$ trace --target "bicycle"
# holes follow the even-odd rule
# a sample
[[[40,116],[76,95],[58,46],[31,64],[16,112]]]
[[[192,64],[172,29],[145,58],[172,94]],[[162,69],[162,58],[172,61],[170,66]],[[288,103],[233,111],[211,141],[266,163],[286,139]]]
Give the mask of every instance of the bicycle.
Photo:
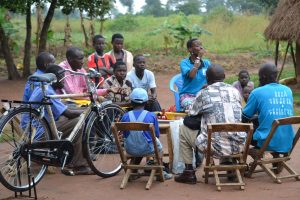
[[[84,76],[88,87],[88,92],[81,94],[45,95],[47,85],[57,81],[55,74],[45,74],[28,77],[30,81],[40,82],[41,87],[44,94],[43,102],[20,102],[14,101],[10,103],[22,103],[19,107],[12,108],[8,111],[4,113],[0,120],[0,182],[7,188],[13,191],[18,192],[26,191],[37,184],[43,177],[46,171],[48,165],[64,168],[72,160],[73,152],[73,147],[72,142],[76,137],[81,127],[84,125],[82,137],[82,142],[83,154],[94,173],[102,177],[110,177],[116,175],[121,169],[121,163],[118,152],[115,145],[115,141],[111,131],[111,123],[120,120],[125,110],[109,101],[101,103],[97,102],[96,88],[94,83],[91,79],[102,76],[93,69],[88,73],[82,73],[69,70],[64,70],[64,72],[68,71],[70,74]],[[51,109],[50,98],[71,98],[73,97],[89,97],[91,103],[87,107],[81,115],[78,122],[69,136],[65,139],[61,139],[62,133],[58,132]],[[45,119],[45,110],[48,112],[49,119]],[[26,161],[28,170],[26,172]],[[29,175],[34,178],[29,179]]]

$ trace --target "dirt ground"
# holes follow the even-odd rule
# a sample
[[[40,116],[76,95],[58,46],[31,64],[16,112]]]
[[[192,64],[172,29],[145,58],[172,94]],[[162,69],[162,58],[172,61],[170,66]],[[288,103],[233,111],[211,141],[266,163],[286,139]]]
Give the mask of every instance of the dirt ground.
[[[120,190],[119,188],[124,172],[120,172],[117,176],[106,179],[96,176],[82,176],[68,177],[59,173],[53,174],[47,174],[37,186],[38,199],[92,199],[116,199],[120,198],[133,200],[142,199],[199,199],[199,198],[208,200],[219,199],[229,200],[236,199],[242,199],[246,200],[255,199],[275,200],[283,199],[294,200],[299,199],[300,181],[297,182],[293,179],[286,180],[281,184],[274,183],[265,173],[255,174],[253,179],[245,179],[246,185],[244,192],[234,187],[223,187],[221,192],[217,192],[212,178],[208,184],[204,184],[203,173],[203,168],[199,168],[197,171],[198,184],[194,185],[179,184],[171,180],[165,181],[164,183],[154,182],[149,192],[144,189],[146,183],[146,179],[141,179],[129,183],[126,189]],[[158,98],[163,108],[166,108],[174,104],[173,95],[169,90],[169,80],[176,72],[172,74],[161,72],[157,72],[156,76],[159,94]],[[0,99],[19,99],[21,98],[25,81],[9,81],[4,78],[0,78]],[[298,144],[291,159],[290,164],[296,171],[300,172],[300,145]],[[13,193],[0,184],[0,199],[15,199]]]

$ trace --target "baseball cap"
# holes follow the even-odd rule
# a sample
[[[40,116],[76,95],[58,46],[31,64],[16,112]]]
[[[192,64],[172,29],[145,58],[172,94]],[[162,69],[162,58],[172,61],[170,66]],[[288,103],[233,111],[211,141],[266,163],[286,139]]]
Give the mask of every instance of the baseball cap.
[[[148,101],[148,95],[146,90],[142,88],[135,88],[130,95],[131,102],[132,101],[136,103],[143,103]]]

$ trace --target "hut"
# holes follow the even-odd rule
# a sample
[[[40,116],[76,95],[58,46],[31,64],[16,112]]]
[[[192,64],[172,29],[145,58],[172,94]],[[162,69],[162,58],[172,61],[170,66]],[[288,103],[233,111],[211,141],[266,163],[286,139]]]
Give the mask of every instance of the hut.
[[[277,66],[278,58],[278,49],[280,41],[286,41],[287,45],[286,50],[281,69],[279,77],[281,73],[286,59],[287,52],[290,50],[294,65],[296,77],[294,79],[299,85],[300,81],[300,0],[280,0],[274,14],[271,19],[269,24],[264,33],[267,39],[276,41],[275,63]],[[295,52],[293,46],[297,46]]]

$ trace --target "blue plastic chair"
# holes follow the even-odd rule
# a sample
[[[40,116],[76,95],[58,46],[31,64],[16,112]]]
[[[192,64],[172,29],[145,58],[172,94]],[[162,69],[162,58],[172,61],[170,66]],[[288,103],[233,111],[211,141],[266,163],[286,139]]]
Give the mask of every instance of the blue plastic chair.
[[[182,88],[183,84],[182,75],[180,74],[176,74],[178,75],[173,76],[169,83],[169,87],[172,92],[173,92],[174,96],[175,103],[176,109],[177,113],[178,112],[182,111],[180,109],[180,101],[179,92]],[[176,85],[177,89],[174,88],[174,85]]]

